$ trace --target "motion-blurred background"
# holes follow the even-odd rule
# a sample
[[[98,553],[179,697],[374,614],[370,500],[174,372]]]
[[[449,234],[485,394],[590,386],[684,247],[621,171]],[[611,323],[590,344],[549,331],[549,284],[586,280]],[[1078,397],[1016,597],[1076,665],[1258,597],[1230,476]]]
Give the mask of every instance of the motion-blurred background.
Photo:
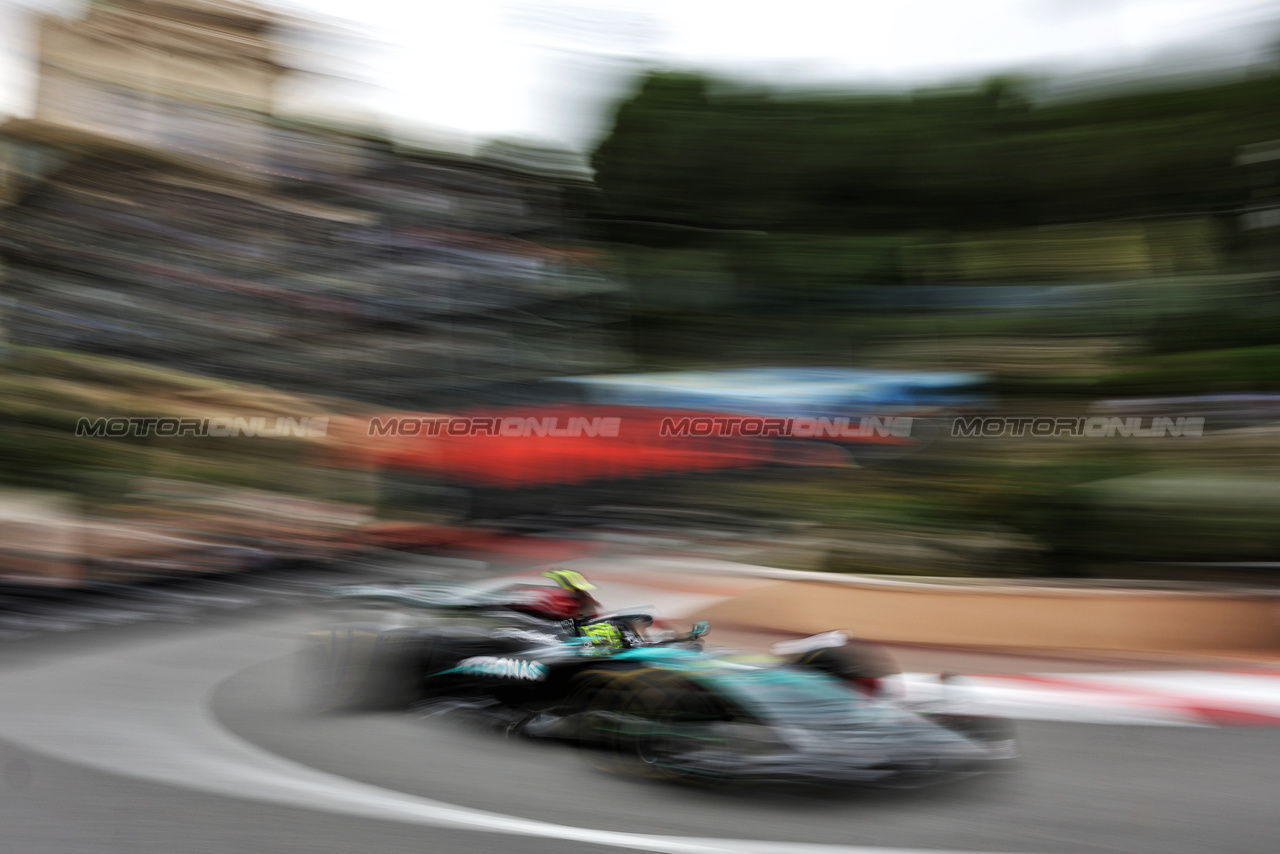
[[[1277,579],[1280,531],[1280,6],[1262,3],[1021,2],[787,5],[768,12],[735,6],[487,4],[435,16],[385,3],[277,6],[215,0],[103,0],[7,7],[5,99],[13,114],[0,128],[0,485],[0,573],[10,585],[90,583],[343,558],[366,548],[455,549],[483,540],[544,542],[551,533],[689,528],[752,539],[773,565],[840,572],[1267,582]],[[914,418],[910,437],[662,437],[663,417]],[[400,418],[621,418],[619,436],[370,435],[370,419]],[[76,435],[80,420],[119,417],[325,420],[326,429],[251,436]],[[1126,429],[1108,436],[951,436],[953,417],[1120,418]],[[1203,435],[1128,435],[1160,416],[1204,418]]]

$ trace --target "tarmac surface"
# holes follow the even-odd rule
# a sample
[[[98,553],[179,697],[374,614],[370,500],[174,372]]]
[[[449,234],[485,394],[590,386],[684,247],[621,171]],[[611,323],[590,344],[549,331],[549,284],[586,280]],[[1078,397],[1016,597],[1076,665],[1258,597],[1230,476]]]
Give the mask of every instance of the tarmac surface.
[[[880,854],[926,851],[1018,852],[1025,854],[1124,852],[1275,854],[1280,836],[1275,794],[1280,791],[1280,729],[1134,726],[1029,721],[1019,724],[1025,761],[1012,773],[915,791],[858,790],[827,797],[702,791],[610,776],[591,768],[572,748],[504,739],[497,734],[396,713],[314,717],[299,706],[293,661],[301,633],[322,619],[302,605],[224,614],[207,624],[129,626],[6,646],[0,674],[0,848],[4,854],[170,854],[174,852],[387,852],[600,852],[618,850]]]

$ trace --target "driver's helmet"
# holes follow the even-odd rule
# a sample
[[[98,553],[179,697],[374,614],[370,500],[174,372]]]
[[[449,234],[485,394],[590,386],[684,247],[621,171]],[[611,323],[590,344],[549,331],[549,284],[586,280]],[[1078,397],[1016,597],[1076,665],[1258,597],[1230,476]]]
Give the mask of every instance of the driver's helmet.
[[[525,591],[518,602],[511,604],[513,608],[532,612],[542,616],[560,620],[577,620],[589,618],[598,613],[599,603],[587,592],[596,588],[579,573],[570,570],[554,569],[542,573],[543,576],[555,580],[558,586],[553,588],[534,588]]]
[[[575,605],[573,617],[579,619],[589,618],[599,613],[599,603],[588,591],[595,590],[596,586],[587,581],[581,574],[575,571],[556,568],[542,573],[543,576],[555,580],[559,586],[559,592]]]

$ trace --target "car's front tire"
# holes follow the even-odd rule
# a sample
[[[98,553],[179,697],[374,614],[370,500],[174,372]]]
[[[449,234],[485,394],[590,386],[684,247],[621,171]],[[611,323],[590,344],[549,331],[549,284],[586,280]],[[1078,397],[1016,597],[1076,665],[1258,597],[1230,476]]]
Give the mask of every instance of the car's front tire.
[[[824,647],[792,655],[787,658],[792,665],[822,672],[835,677],[871,695],[880,694],[882,679],[902,672],[885,649],[875,644],[863,641],[851,640],[840,646]]]

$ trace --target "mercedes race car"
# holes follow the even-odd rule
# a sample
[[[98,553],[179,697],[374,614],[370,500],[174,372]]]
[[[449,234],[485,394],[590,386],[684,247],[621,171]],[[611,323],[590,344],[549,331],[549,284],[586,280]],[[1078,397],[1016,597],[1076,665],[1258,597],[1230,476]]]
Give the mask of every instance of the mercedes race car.
[[[598,767],[673,781],[711,785],[763,783],[915,785],[1008,766],[1018,753],[1010,724],[999,718],[936,707],[913,708],[884,688],[881,680],[895,670],[880,650],[835,631],[777,645],[773,655],[707,648],[705,622],[680,635],[664,628],[651,607],[600,613],[591,598],[576,617],[546,605],[550,587],[522,584],[493,589],[418,584],[350,585],[335,591],[335,604],[350,613],[331,628],[311,635],[315,701],[321,710],[411,706],[427,714],[460,714],[495,725],[509,735],[565,740],[586,747]]]

